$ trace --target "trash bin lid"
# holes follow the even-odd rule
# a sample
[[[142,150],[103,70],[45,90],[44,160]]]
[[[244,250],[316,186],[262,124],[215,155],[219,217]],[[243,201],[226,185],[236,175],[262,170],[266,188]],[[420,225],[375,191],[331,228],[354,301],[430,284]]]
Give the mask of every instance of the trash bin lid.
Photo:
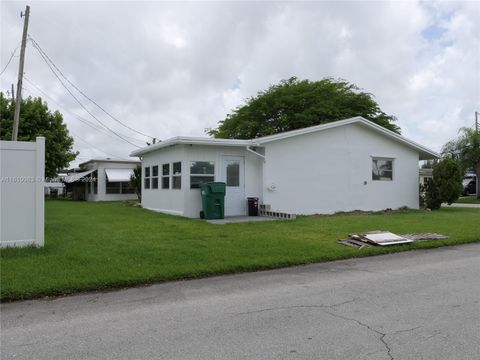
[[[224,182],[210,182],[206,185],[210,188],[210,192],[215,193],[225,193],[226,185]]]

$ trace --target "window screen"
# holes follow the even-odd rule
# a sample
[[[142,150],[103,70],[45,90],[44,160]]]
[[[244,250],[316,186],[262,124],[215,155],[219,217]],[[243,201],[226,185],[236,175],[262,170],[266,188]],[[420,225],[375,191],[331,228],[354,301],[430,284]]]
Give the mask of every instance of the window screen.
[[[231,161],[227,163],[226,170],[226,186],[233,187],[239,187],[240,185],[240,163],[237,161]]]
[[[194,161],[196,162],[191,162],[190,167],[190,188],[199,188],[202,183],[214,181],[215,177],[215,163],[211,161]]]
[[[172,164],[172,189],[181,189],[181,162],[176,162]]]
[[[381,158],[372,158],[372,180],[376,180],[393,181],[393,159]]]
[[[146,189],[150,189],[150,167],[145,167],[144,170],[144,188]]]
[[[170,187],[170,164],[163,164],[162,167],[162,189],[169,189]]]

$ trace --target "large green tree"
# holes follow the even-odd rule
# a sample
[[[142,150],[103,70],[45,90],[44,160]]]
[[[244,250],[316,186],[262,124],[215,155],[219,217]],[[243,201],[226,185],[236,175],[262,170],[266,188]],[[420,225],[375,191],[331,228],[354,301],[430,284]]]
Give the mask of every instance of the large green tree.
[[[380,109],[372,94],[361,91],[356,85],[340,80],[326,78],[319,81],[299,80],[295,76],[287,80],[282,80],[279,84],[271,86],[266,90],[246,100],[246,104],[238,107],[221,122],[216,129],[207,129],[207,133],[217,138],[228,138],[249,139],[331,122],[357,116],[361,116],[399,134],[401,129],[393,123],[396,119],[393,115],[388,115]]]
[[[36,137],[41,136],[45,137],[45,173],[46,177],[53,177],[57,175],[60,170],[66,168],[77,156],[78,152],[73,151],[73,139],[69,134],[66,124],[64,123],[62,114],[57,111],[50,111],[46,102],[39,98],[28,97],[27,99],[22,100],[18,136],[18,141],[34,141]],[[11,140],[12,136],[13,121],[15,105],[13,101],[0,92],[0,139],[5,140]]]
[[[476,171],[477,177],[477,197],[480,198],[480,131],[477,131],[470,128],[461,128],[457,139],[452,140],[445,144],[441,151],[444,156],[450,156],[461,163],[465,170],[472,169]]]

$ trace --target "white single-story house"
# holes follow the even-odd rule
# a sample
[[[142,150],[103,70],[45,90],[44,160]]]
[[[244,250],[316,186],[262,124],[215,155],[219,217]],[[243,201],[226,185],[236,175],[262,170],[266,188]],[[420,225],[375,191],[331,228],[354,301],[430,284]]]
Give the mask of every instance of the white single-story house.
[[[220,139],[189,137],[175,137],[135,151],[131,155],[142,159],[142,206],[147,209],[194,218],[198,218],[201,210],[200,182],[221,181],[226,183],[225,216],[247,215],[246,197],[258,197],[262,210],[267,211],[269,215],[282,217],[286,214],[329,214],[341,211],[394,209],[404,206],[417,209],[419,205],[418,161],[438,158],[437,153],[361,117],[356,117],[330,123],[248,140]]]
[[[79,171],[68,174],[63,180],[67,185],[67,191],[72,191],[72,200],[103,201],[136,200],[137,196],[134,189],[130,186],[130,179],[134,169],[141,163],[139,161],[121,160],[115,160],[109,159],[92,159],[79,165]]]

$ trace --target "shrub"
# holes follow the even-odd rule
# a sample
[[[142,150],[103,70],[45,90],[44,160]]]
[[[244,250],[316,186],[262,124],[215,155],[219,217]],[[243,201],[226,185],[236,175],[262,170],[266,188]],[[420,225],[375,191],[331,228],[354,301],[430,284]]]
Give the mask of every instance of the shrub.
[[[432,210],[436,210],[440,209],[442,202],[442,200],[438,186],[435,184],[433,179],[426,184],[425,202],[427,208]]]
[[[463,190],[462,182],[463,178],[463,171],[461,165],[451,158],[446,157],[433,166],[433,179],[427,183],[426,194],[426,199],[427,207],[433,210],[439,209],[443,202],[450,204],[457,200],[461,194]]]
[[[420,209],[424,209],[427,207],[426,202],[426,185],[419,184],[419,207]]]

